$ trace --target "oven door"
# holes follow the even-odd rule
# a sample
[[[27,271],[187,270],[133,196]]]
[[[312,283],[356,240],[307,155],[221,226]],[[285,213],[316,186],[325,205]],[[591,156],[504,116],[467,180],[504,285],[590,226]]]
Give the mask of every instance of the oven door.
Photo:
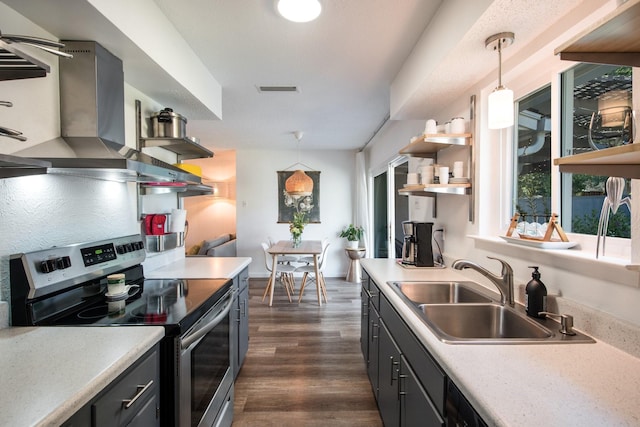
[[[179,418],[181,427],[200,426],[225,425],[225,423],[216,423],[216,419],[220,420],[227,419],[229,425],[232,418],[233,400],[232,388],[233,384],[233,374],[231,370],[230,347],[230,311],[233,299],[233,291],[229,292],[197,322],[180,340],[181,351],[179,373]],[[232,414],[220,413],[223,408]]]

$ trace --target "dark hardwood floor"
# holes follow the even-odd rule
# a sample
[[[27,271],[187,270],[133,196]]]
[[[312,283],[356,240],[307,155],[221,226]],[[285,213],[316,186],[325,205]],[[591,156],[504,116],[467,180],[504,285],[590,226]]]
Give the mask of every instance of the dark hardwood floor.
[[[278,283],[275,290],[273,306],[261,301],[267,280],[251,279],[249,284],[250,300],[249,322],[250,332],[249,350],[235,385],[234,427],[247,426],[382,426],[360,349],[360,285],[337,279],[326,278],[328,303],[318,307],[314,283],[308,285],[301,303],[297,304],[297,294],[293,303],[289,303],[284,288]],[[296,292],[300,286],[300,279],[296,277]]]

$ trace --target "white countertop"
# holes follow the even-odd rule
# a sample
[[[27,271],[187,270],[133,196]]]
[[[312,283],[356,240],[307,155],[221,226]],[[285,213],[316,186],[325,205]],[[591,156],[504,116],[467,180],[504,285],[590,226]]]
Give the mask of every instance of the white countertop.
[[[156,279],[163,278],[203,279],[218,278],[232,278],[236,276],[246,267],[250,264],[252,259],[249,257],[219,257],[197,256],[190,256],[175,261],[162,267],[149,271],[145,270],[144,274],[146,278]]]
[[[601,341],[589,344],[534,344],[482,345],[446,344],[440,341],[388,285],[386,281],[407,280],[470,280],[463,273],[449,268],[422,270],[403,268],[390,259],[362,259],[362,265],[410,327],[482,417],[489,425],[508,426],[640,426],[640,360]]]
[[[47,426],[60,425],[115,379],[165,335],[162,327],[149,326],[139,327],[123,327],[16,327],[0,329],[0,420],[0,426]]]

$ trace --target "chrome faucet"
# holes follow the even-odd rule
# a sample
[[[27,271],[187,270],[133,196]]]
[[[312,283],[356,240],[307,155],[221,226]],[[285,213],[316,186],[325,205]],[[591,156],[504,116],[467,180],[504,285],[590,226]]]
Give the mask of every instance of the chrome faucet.
[[[512,307],[514,306],[513,270],[511,266],[504,261],[497,258],[487,257],[487,258],[499,261],[502,265],[501,276],[498,276],[490,272],[472,261],[460,259],[453,262],[452,268],[459,270],[470,268],[478,272],[489,279],[498,289],[501,295],[501,304],[503,305],[507,304]]]

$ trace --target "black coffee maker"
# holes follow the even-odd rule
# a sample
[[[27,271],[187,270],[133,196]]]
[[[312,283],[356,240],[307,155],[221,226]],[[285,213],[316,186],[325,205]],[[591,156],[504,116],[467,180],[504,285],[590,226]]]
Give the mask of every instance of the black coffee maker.
[[[418,267],[433,267],[434,263],[432,245],[432,237],[433,223],[427,222],[403,221],[402,224],[404,235],[402,254],[402,264],[411,265]]]

